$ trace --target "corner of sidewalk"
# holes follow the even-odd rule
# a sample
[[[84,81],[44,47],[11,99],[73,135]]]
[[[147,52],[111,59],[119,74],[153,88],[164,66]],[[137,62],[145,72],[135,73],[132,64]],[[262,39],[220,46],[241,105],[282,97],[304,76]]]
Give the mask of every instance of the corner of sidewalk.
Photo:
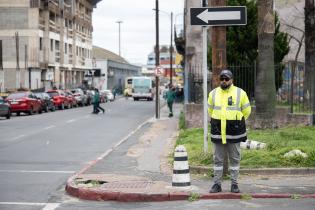
[[[149,126],[145,127],[139,134],[134,137],[136,142],[125,145],[125,150],[120,149],[122,145],[117,148],[113,148],[110,152],[95,160],[80,171],[69,178],[66,185],[66,193],[84,200],[133,202],[187,200],[191,197],[196,195],[200,199],[241,199],[245,196],[255,198],[315,198],[315,183],[315,177],[302,177],[305,181],[292,177],[274,177],[270,178],[262,177],[246,177],[240,180],[240,187],[244,194],[240,193],[237,194],[228,192],[213,194],[208,193],[208,188],[211,182],[202,178],[193,176],[194,180],[191,181],[193,185],[189,187],[172,187],[172,170],[169,160],[169,156],[174,148],[177,135],[178,135],[178,122],[180,114],[183,108],[183,104],[174,104],[174,117],[169,119],[167,106],[162,106],[159,119],[152,119],[148,121]],[[125,158],[120,156],[113,161],[123,162],[127,159],[133,159],[136,164],[131,168],[125,168],[125,171],[107,171],[103,170],[108,163],[103,160],[110,158],[109,153],[115,153],[115,150],[122,150],[119,152],[125,154]],[[228,183],[224,182],[222,187],[228,190]],[[298,188],[293,188],[298,184]]]

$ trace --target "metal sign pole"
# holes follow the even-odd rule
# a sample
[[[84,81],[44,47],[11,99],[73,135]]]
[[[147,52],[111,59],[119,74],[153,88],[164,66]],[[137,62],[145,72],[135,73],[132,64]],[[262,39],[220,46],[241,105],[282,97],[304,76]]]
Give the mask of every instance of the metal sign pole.
[[[208,117],[207,106],[208,108],[207,101],[207,27],[202,27],[203,49],[203,106],[204,124],[204,153],[207,153],[208,149]]]

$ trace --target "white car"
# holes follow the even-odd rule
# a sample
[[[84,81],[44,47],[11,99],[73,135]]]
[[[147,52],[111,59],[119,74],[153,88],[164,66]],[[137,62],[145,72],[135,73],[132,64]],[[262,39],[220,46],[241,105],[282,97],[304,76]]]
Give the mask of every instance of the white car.
[[[103,90],[102,89],[101,94],[104,94],[106,98],[106,100],[110,101],[110,102],[114,101],[114,96],[112,92],[110,91],[112,90]]]

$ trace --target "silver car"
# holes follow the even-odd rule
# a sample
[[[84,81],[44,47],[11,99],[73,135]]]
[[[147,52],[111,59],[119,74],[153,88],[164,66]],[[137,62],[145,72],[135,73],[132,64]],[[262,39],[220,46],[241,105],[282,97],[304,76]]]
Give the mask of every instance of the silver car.
[[[71,92],[77,101],[77,103],[81,106],[88,105],[87,97],[84,93],[82,89],[78,88],[74,89],[72,89]]]
[[[11,115],[10,105],[4,101],[4,100],[0,95],[0,117],[7,117],[5,118],[10,119]]]

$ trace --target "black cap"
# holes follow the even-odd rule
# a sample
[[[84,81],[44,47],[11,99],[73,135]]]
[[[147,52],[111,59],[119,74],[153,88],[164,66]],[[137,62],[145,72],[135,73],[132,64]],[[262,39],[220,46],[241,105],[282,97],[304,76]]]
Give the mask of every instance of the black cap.
[[[222,70],[220,74],[220,79],[222,77],[226,77],[230,79],[233,79],[233,75],[231,71],[226,69],[224,70]]]

